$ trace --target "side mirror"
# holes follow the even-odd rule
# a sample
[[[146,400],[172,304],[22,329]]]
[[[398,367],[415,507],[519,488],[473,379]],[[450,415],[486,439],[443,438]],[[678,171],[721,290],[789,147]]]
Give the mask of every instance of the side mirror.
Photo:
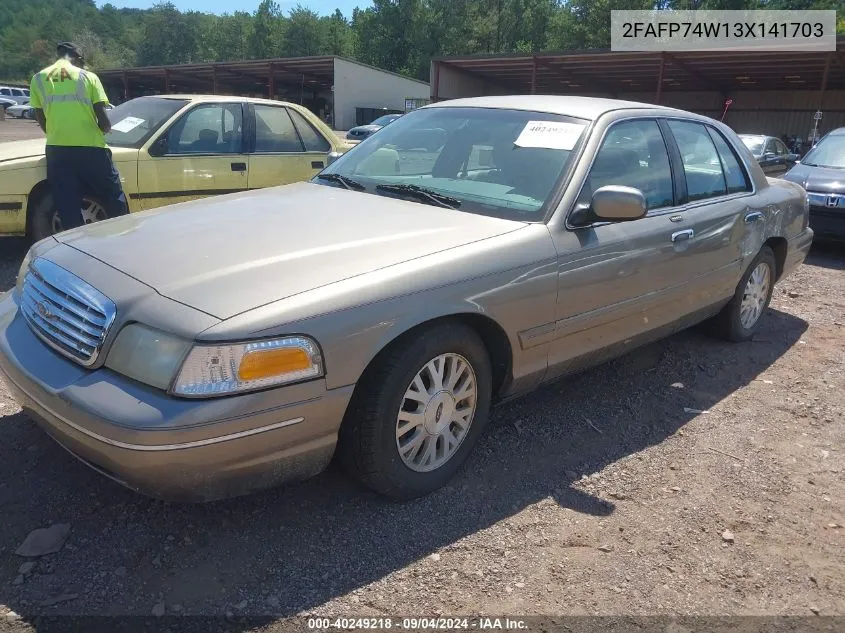
[[[773,152],[765,152],[762,157],[765,160],[775,158],[775,153]]]
[[[344,154],[341,152],[331,151],[327,156],[327,160],[326,164],[327,166],[332,164]]]
[[[585,226],[597,222],[621,222],[637,220],[645,216],[647,212],[647,204],[643,192],[636,188],[616,185],[602,186],[594,192],[590,204],[583,204],[576,208],[569,221],[576,226]]]
[[[161,136],[150,146],[148,151],[151,156],[164,156],[167,152],[168,146],[167,135],[165,134]]]

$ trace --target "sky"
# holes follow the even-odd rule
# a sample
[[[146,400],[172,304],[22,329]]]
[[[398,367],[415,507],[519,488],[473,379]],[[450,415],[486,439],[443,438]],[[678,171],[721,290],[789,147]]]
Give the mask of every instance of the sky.
[[[339,8],[347,18],[351,18],[353,8],[357,6],[362,8],[370,5],[369,0],[276,0],[285,15],[298,4],[311,9],[321,15],[329,15]],[[183,11],[194,10],[220,14],[225,13],[231,13],[236,10],[254,12],[261,0],[241,0],[237,2],[230,0],[170,0],[177,8]],[[97,0],[97,5],[102,6],[109,3],[119,8],[150,8],[160,0]]]

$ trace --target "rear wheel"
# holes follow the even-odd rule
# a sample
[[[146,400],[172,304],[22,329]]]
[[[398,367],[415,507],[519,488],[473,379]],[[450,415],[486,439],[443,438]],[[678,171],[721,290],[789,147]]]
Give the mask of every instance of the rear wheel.
[[[446,484],[463,464],[475,445],[486,424],[490,407],[492,384],[490,360],[482,341],[472,329],[460,324],[443,324],[425,331],[388,349],[361,381],[342,427],[339,439],[339,454],[344,465],[366,485],[393,499],[410,499],[430,493]]]
[[[62,231],[62,224],[50,193],[45,193],[35,205],[31,225],[31,234],[34,241],[40,240]],[[83,204],[80,210],[83,224],[88,224],[107,219],[108,215],[103,205],[91,197],[85,196],[83,200]]]
[[[716,332],[724,338],[737,342],[749,340],[758,330],[762,321],[762,317],[770,303],[776,277],[776,262],[774,254],[769,247],[764,246],[748,267],[738,285],[734,296],[715,319]]]

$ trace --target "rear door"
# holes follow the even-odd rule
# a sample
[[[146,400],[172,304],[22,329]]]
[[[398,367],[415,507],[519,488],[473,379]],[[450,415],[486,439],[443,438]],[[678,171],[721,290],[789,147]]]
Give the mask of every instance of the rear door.
[[[758,249],[763,227],[763,210],[755,207],[756,199],[753,193],[751,181],[735,150],[717,128],[697,121],[669,119],[662,123],[677,147],[672,149],[673,160],[680,163],[678,171],[683,173],[681,184],[683,205],[677,214],[683,216],[683,246],[677,249],[675,265],[677,273],[687,280],[688,291],[682,301],[689,310],[703,308],[718,302],[733,293],[741,275],[743,252]]]
[[[249,189],[255,189],[276,186],[307,180],[324,168],[331,148],[330,142],[297,111],[282,105],[250,104],[251,137],[249,153]]]
[[[248,186],[248,162],[243,143],[244,117],[242,103],[215,102],[200,104],[188,110],[150,147],[149,152],[142,151],[139,156],[138,174],[139,196],[142,208],[147,209],[194,199],[246,190]]]

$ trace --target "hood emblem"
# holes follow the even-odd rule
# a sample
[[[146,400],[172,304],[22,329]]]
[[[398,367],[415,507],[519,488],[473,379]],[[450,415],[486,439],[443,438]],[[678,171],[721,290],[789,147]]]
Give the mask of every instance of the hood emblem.
[[[839,195],[828,195],[826,199],[826,207],[832,208],[837,207],[839,203]]]
[[[56,316],[45,304],[40,302],[36,302],[35,304],[38,312],[43,318],[48,320],[52,320],[56,318]]]

